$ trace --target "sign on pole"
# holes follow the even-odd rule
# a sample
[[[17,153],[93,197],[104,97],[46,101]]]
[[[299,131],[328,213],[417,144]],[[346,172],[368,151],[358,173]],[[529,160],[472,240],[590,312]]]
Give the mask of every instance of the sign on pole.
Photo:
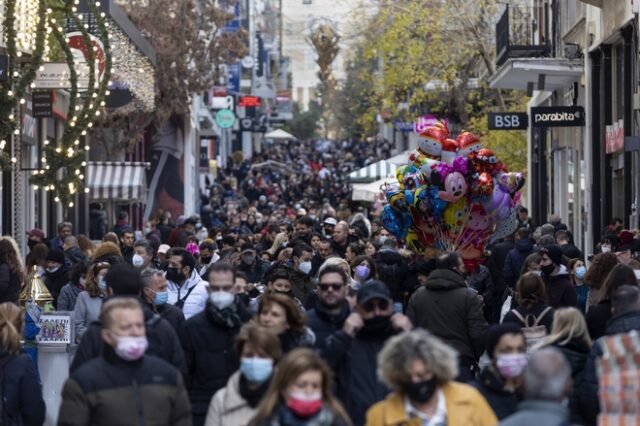
[[[489,113],[488,120],[488,130],[526,130],[528,127],[528,117],[527,113],[509,112],[500,112],[496,113]]]
[[[218,111],[217,112],[215,118],[216,124],[222,129],[227,129],[233,127],[236,121],[236,116],[234,112],[228,109],[223,109]]]
[[[585,125],[585,114],[583,106],[554,106],[552,107],[535,107],[531,108],[531,121],[533,127],[580,127]]]

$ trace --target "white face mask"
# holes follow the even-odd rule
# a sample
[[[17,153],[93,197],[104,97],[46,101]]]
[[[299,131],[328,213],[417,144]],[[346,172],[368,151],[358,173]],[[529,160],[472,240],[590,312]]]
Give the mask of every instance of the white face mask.
[[[137,253],[133,255],[132,260],[132,265],[135,267],[139,267],[143,266],[144,262],[144,258],[138,254]]]
[[[609,246],[604,246],[604,244],[601,248],[601,252],[604,253],[610,253],[611,251],[611,247]]]
[[[298,267],[299,271],[305,274],[309,274],[310,273],[312,268],[312,263],[309,261],[305,261],[307,262],[302,262]]]
[[[209,297],[211,302],[217,309],[222,310],[232,305],[235,299],[235,295],[229,292],[223,291],[215,291],[210,293]]]

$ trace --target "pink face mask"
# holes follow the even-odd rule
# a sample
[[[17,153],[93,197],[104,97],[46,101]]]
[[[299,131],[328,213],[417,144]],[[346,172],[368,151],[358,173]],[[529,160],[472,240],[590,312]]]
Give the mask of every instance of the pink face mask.
[[[134,361],[140,359],[145,353],[148,346],[148,342],[146,336],[118,336],[112,333],[113,336],[116,340],[115,352],[120,358],[126,361]]]
[[[497,362],[497,368],[499,372],[503,377],[508,379],[518,377],[522,374],[527,364],[527,359],[526,354],[522,353],[515,354],[504,354],[498,355]]]

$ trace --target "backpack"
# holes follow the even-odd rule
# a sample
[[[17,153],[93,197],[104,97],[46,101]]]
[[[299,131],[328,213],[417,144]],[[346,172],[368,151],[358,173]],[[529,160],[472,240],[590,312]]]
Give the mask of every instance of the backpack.
[[[522,331],[524,335],[527,346],[527,354],[531,353],[534,346],[547,336],[547,328],[543,325],[539,325],[540,320],[553,308],[547,307],[536,317],[529,313],[525,318],[515,309],[511,311],[523,324]],[[533,319],[533,325],[529,321]]]

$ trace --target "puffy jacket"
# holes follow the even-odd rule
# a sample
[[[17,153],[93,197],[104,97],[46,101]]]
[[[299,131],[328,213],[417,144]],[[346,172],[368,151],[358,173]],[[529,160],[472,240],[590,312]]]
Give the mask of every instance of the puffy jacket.
[[[3,351],[0,355],[0,367],[2,371],[2,390],[4,401],[5,417],[10,425],[17,424],[27,426],[41,426],[45,419],[45,406],[42,395],[42,390],[37,377],[33,361],[28,354],[10,355]],[[1,416],[0,423],[3,423]]]
[[[117,357],[112,348],[108,345],[103,356],[92,360],[73,373],[64,385],[58,421],[58,426],[107,426],[135,424],[149,426],[162,426],[166,425],[191,426],[190,407],[182,376],[177,369],[159,358],[146,355],[138,361],[128,362]]]
[[[437,269],[430,275],[426,284],[415,292],[410,298],[407,310],[407,315],[414,325],[428,330],[458,351],[461,361],[468,363],[474,363],[483,353],[488,329],[488,325],[483,315],[481,304],[475,292],[467,287],[463,277],[457,271],[442,269]]]
[[[228,381],[226,387],[217,391],[211,400],[205,422],[205,426],[247,425],[256,413],[256,408],[252,408],[240,393],[240,371],[233,374]]]
[[[468,385],[455,382],[449,382],[440,387],[446,403],[447,421],[447,426],[494,426],[499,422],[491,408],[477,390]],[[368,410],[366,417],[366,426],[397,426],[401,425],[412,426],[418,426],[423,425],[419,418],[409,418],[406,412],[404,396],[398,393],[392,393],[383,401],[376,404]]]
[[[600,410],[599,406],[598,391],[598,378],[596,370],[596,363],[603,353],[599,338],[592,347],[587,359],[579,389],[579,401],[583,416],[586,425],[595,425],[598,414]],[[610,336],[625,333],[634,330],[640,331],[640,312],[636,311],[614,316],[607,325],[605,336]]]
[[[347,317],[349,316],[351,311],[348,302],[344,300],[340,313],[334,315],[326,311],[323,305],[318,300],[314,309],[307,312],[307,320],[308,326],[314,333],[316,338],[315,343],[315,348],[322,352],[326,346],[326,340],[330,335],[339,330],[341,330]]]
[[[504,380],[498,374],[494,372],[493,367],[487,365],[480,373],[478,377],[472,384],[486,400],[500,421],[514,413],[521,398],[518,394],[504,389]]]
[[[520,275],[523,266],[527,257],[532,254],[534,248],[532,242],[528,239],[524,240],[516,240],[514,248],[510,250],[506,257],[504,264],[503,273],[504,284],[510,287],[514,287]]]
[[[189,278],[180,285],[168,280],[168,289],[169,295],[167,303],[175,305],[179,299],[184,299],[184,304],[182,311],[186,319],[187,319],[201,312],[204,308],[208,298],[207,282],[202,280],[199,274],[194,270]]]
[[[341,329],[327,338],[326,348],[323,354],[335,374],[337,396],[343,404],[354,425],[364,425],[365,415],[368,408],[375,403],[382,400],[389,392],[389,388],[377,379],[377,356],[382,349],[387,338],[391,336],[393,332],[381,333],[375,336],[369,334],[362,330],[353,338]]]
[[[546,289],[546,294],[548,299],[549,305],[555,309],[562,307],[578,307],[576,289],[570,280],[567,268],[563,265],[560,265],[558,270],[552,273],[550,277],[544,277]]]
[[[206,309],[202,312],[185,321],[182,325],[179,334],[180,340],[185,353],[188,373],[187,378],[187,387],[192,406],[194,425],[203,424],[209,404],[215,392],[225,386],[229,378],[239,367],[239,358],[234,350],[235,338],[239,331],[240,327],[229,327],[216,321],[211,314],[208,303]],[[236,303],[241,321],[248,321],[251,317],[241,303]]]
[[[153,313],[149,308],[141,303],[144,315],[146,332],[149,345],[147,354],[155,356],[164,360],[172,365],[184,374],[187,372],[186,366],[185,355],[180,344],[177,333],[169,323],[158,315]],[[74,372],[83,365],[94,359],[99,357],[107,346],[101,338],[102,324],[100,321],[94,321],[88,328],[81,340],[70,368],[70,372]]]

